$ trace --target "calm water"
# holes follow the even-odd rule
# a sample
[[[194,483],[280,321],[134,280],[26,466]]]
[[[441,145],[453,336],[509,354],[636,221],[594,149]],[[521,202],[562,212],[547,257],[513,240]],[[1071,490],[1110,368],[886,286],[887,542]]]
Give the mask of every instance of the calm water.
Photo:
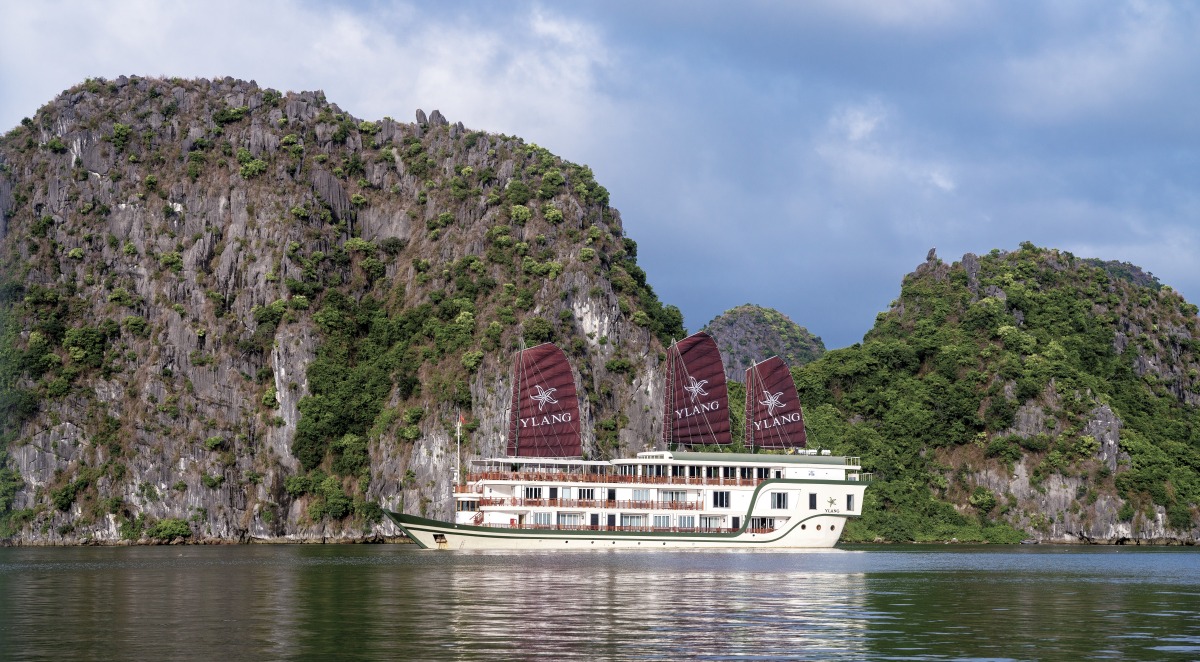
[[[942,547],[869,548],[799,553],[723,552],[437,553],[400,546],[274,546],[0,549],[0,659],[236,660],[311,659],[740,659],[1019,659],[1200,659],[1200,550],[1172,548]]]

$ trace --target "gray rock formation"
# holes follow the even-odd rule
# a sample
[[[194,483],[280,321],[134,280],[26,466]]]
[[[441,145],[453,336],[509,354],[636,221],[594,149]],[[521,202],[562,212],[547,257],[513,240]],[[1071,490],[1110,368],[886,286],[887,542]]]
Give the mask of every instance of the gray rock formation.
[[[597,187],[590,172],[512,139],[465,131],[436,111],[412,124],[354,119],[317,92],[281,93],[237,80],[190,81],[130,78],[88,82],[64,93],[0,141],[0,247],[11,257],[0,272],[7,291],[18,291],[16,352],[42,351],[36,371],[18,369],[14,390],[36,398],[35,410],[8,424],[7,463],[23,483],[0,520],[0,535],[17,544],[144,541],[154,521],[184,520],[197,541],[295,541],[374,540],[399,534],[377,511],[378,506],[446,518],[456,458],[452,422],[462,410],[473,424],[463,443],[463,461],[502,451],[510,362],[526,317],[550,319],[557,343],[569,349],[584,393],[585,448],[592,458],[652,447],[660,438],[660,340],[630,317],[641,310],[638,292],[616,292],[605,274],[613,265],[632,264],[617,211],[580,196]],[[358,432],[367,440],[365,473],[339,473],[333,451],[311,472],[297,456],[297,433],[316,394],[309,371],[329,341],[331,295],[389,312],[425,316],[410,351],[417,361],[413,394],[394,387],[373,427]],[[526,165],[552,160],[569,184],[528,201],[533,217],[520,225],[511,219],[510,183],[539,192],[540,176]],[[446,327],[470,324],[461,346],[440,339]],[[635,367],[627,374],[610,374],[605,363],[620,357]],[[612,438],[597,438],[595,423],[612,420]],[[340,497],[350,511],[331,516],[326,506]],[[562,210],[562,221],[546,221],[543,204]],[[479,351],[478,368],[466,369],[464,353]],[[470,313],[437,314],[445,301]],[[422,414],[415,426],[403,422],[411,410]],[[579,258],[585,245],[595,257]]]

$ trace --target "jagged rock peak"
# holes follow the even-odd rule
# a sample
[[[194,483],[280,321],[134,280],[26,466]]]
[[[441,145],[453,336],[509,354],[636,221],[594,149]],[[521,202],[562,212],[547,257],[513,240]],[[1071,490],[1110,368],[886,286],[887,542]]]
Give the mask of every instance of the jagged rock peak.
[[[751,304],[747,304],[731,309],[709,322],[703,330],[713,336],[720,350],[728,379],[739,382],[744,381],[746,369],[755,363],[777,355],[781,357],[789,366],[796,367],[812,361],[824,353],[825,348],[821,339],[776,310]]]

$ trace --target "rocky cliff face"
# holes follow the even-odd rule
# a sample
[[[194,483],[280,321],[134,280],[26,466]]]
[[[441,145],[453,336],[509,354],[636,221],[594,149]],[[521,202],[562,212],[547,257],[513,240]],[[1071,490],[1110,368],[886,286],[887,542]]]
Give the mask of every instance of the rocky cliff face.
[[[728,379],[740,382],[745,381],[745,371],[753,364],[777,355],[791,367],[798,367],[815,360],[825,352],[822,340],[775,309],[750,304],[746,304],[726,311],[708,323],[703,330],[712,335],[722,353],[722,357]]]
[[[934,252],[907,279],[901,296],[868,336],[868,350],[886,345],[889,352],[913,352],[905,390],[919,399],[931,397],[933,417],[919,418],[933,431],[920,455],[931,457],[933,491],[964,515],[1008,524],[1030,537],[1053,542],[1194,543],[1200,536],[1200,452],[1200,325],[1196,307],[1132,264],[1077,259],[1072,254],[1025,245],[1017,252],[994,251],[985,257],[968,254],[953,265],[940,261]],[[905,415],[924,416],[920,407],[904,408]]]
[[[318,92],[282,93],[245,81],[125,78],[91,81],[66,91],[0,140],[3,350],[0,362],[4,442],[0,447],[0,535],[21,544],[170,540],[170,532],[213,540],[358,540],[395,535],[379,507],[446,517],[456,461],[455,420],[467,417],[463,461],[502,450],[512,353],[522,344],[553,340],[569,352],[584,390],[585,449],[594,457],[643,448],[659,440],[660,336],[682,335],[679,310],[659,304],[636,262],[636,247],[591,171],[514,137],[470,131],[434,112],[411,123],[353,119]]]

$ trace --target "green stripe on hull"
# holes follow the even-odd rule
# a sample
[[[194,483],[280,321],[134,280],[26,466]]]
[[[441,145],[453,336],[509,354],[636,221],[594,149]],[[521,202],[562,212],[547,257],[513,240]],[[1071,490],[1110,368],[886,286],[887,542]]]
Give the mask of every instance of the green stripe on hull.
[[[665,539],[681,541],[690,541],[727,545],[768,544],[787,537],[801,524],[820,517],[848,519],[848,515],[820,513],[798,520],[785,531],[776,531],[769,534],[749,534],[756,536],[760,535],[764,538],[743,538],[745,525],[737,531],[726,533],[683,532],[596,531],[584,530],[571,531],[542,529],[498,529],[491,527],[459,524],[385,511],[390,518],[415,542],[423,548],[428,548],[409,530],[483,538],[500,539],[600,540],[619,540],[627,542],[660,542]]]

